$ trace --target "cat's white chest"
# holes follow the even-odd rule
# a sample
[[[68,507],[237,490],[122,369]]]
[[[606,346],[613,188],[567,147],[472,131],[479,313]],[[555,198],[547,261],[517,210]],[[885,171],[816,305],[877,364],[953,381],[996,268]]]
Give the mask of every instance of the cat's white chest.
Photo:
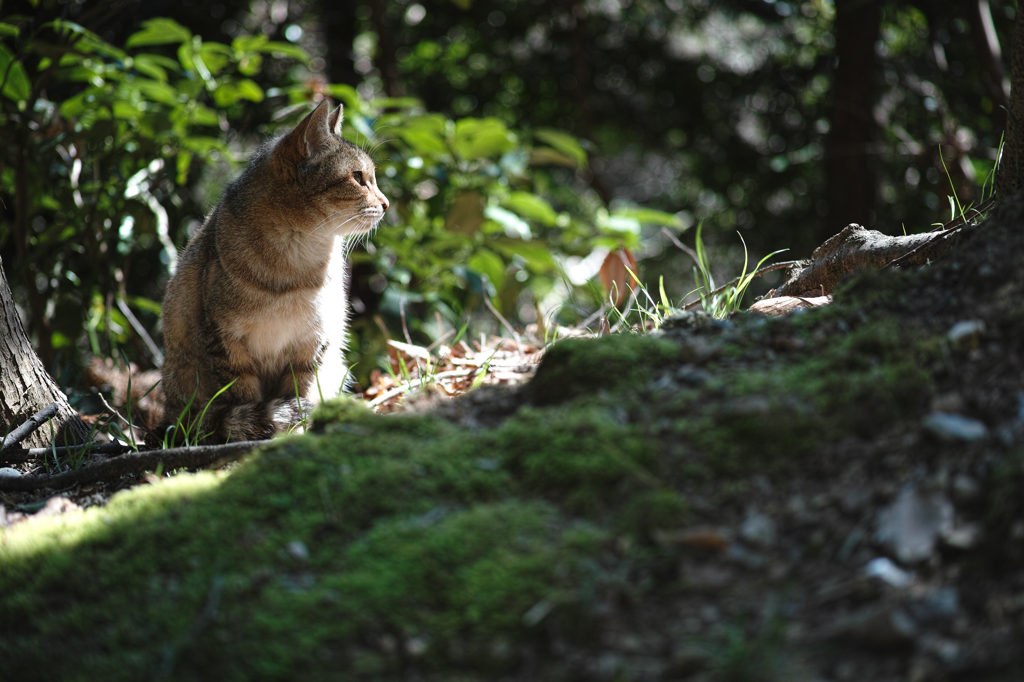
[[[262,363],[271,362],[291,356],[293,349],[306,346],[320,335],[321,326],[315,300],[308,297],[284,296],[273,305],[269,306],[261,318],[249,327],[246,342],[250,355],[256,360]]]
[[[328,267],[327,277],[322,288],[315,290],[306,289],[278,295],[267,301],[257,320],[245,330],[246,340],[245,344],[253,358],[262,364],[276,365],[280,362],[287,362],[298,349],[318,348],[323,342],[340,349],[345,323],[344,254],[336,253]]]

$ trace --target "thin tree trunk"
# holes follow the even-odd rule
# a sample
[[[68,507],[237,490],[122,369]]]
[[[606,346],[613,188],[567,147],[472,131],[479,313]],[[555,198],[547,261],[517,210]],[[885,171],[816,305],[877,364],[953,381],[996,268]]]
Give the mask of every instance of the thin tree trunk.
[[[974,41],[980,69],[982,82],[992,101],[992,122],[995,130],[1003,129],[1006,123],[1005,114],[1008,104],[1007,96],[1004,90],[1004,74],[1000,44],[994,26],[988,0],[977,0],[971,3],[971,34]]]
[[[1018,17],[1015,21],[1014,36],[1011,57],[1011,87],[1004,144],[996,176],[996,189],[999,197],[1005,199],[1024,186],[1024,22]]]
[[[837,0],[835,22],[836,56],[839,61],[835,72],[830,131],[825,141],[826,196],[829,205],[828,218],[830,227],[855,223],[870,226],[874,219],[875,179],[869,160],[870,147],[876,138],[876,126],[873,116],[872,79],[875,61],[875,46],[880,33],[881,10],[878,0]]]
[[[14,217],[12,228],[17,255],[21,263],[24,282],[29,305],[31,322],[35,329],[39,347],[39,354],[45,367],[53,362],[53,352],[49,327],[46,322],[45,313],[45,305],[38,290],[36,281],[38,270],[28,256],[30,226],[29,221],[28,177],[26,163],[27,151],[24,146],[19,146],[15,151],[15,178]]]
[[[387,15],[387,6],[384,0],[371,0],[371,18],[378,41],[377,46],[376,63],[380,70],[386,96],[391,97],[399,97],[403,94],[395,51],[394,39]]]
[[[5,433],[20,425],[36,412],[51,403],[57,403],[57,413],[52,422],[54,439],[58,445],[82,443],[88,434],[88,428],[69,404],[66,397],[49,375],[31,346],[14,303],[12,294],[0,260],[0,426]],[[51,443],[51,429],[44,425],[21,443],[23,447],[44,447]]]

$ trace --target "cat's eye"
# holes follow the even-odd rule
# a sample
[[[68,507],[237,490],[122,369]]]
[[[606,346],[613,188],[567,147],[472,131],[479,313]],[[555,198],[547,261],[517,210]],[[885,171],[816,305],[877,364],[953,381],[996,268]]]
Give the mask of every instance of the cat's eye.
[[[363,175],[361,171],[353,171],[352,175],[354,180],[360,185],[364,185]]]

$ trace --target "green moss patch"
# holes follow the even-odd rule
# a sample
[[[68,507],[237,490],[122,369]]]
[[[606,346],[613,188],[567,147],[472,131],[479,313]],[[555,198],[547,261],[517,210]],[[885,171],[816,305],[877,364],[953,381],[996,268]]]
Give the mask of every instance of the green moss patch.
[[[0,656],[11,679],[125,680],[150,679],[295,680],[396,679],[416,674],[443,680],[461,674],[496,676],[515,670],[524,646],[542,647],[553,627],[571,642],[591,646],[597,627],[590,611],[600,573],[627,584],[632,574],[673,576],[673,561],[659,555],[657,538],[696,520],[684,490],[713,476],[720,490],[741,495],[751,474],[784,471],[831,440],[914,414],[931,386],[927,368],[935,351],[910,328],[887,320],[852,324],[838,337],[836,315],[825,313],[791,322],[751,321],[648,337],[620,336],[561,342],[549,351],[519,410],[493,428],[473,430],[433,416],[376,416],[351,401],[328,402],[315,412],[313,433],[281,439],[227,474],[182,475],[120,494],[107,507],[5,529],[0,550]],[[781,335],[801,350],[774,357],[764,347]]]

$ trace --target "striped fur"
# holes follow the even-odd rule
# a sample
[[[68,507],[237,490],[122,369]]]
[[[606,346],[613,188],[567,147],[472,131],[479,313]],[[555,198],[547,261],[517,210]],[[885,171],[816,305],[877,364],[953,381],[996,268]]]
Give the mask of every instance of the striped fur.
[[[155,436],[162,440],[168,432],[178,444],[188,441],[223,442],[270,437],[297,422],[320,396],[333,397],[343,388],[346,317],[345,267],[348,241],[376,228],[389,204],[377,187],[372,159],[357,146],[341,138],[342,108],[332,111],[324,101],[293,130],[262,145],[183,252],[162,304],[166,358],[161,377],[165,401],[163,421]]]

